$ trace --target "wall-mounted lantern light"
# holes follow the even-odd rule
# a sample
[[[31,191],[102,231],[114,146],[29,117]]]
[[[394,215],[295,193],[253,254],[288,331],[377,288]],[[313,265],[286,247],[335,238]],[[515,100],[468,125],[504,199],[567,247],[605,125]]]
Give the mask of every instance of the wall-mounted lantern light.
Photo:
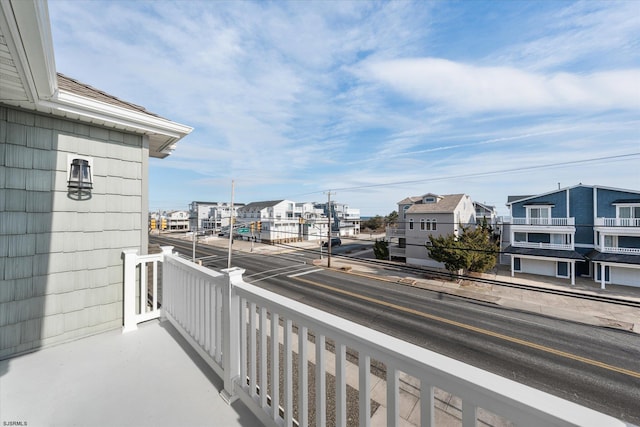
[[[68,190],[69,196],[78,199],[90,198],[93,187],[93,184],[90,160],[82,158],[73,158],[70,163],[69,167],[68,184]]]

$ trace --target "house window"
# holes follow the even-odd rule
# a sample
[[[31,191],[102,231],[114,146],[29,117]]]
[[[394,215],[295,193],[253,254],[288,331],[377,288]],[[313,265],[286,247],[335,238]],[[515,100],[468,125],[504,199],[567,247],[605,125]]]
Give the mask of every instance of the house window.
[[[527,207],[528,214],[532,224],[548,224],[550,215],[550,207]]]
[[[565,278],[569,277],[569,266],[568,262],[564,262],[558,261],[557,264],[557,269],[556,276]]]
[[[436,230],[436,219],[432,219],[431,222],[431,230],[434,231]]]
[[[514,235],[514,242],[526,242],[527,240],[527,234],[522,232],[515,232]]]
[[[563,245],[570,244],[569,239],[570,241],[569,235],[565,234],[552,234],[551,237],[551,242],[552,244],[556,244]]]
[[[409,222],[409,229],[412,230],[414,229],[414,223],[413,219],[410,219]]]
[[[517,272],[521,271],[521,259],[518,257],[514,257],[513,262],[513,271],[517,271]]]
[[[403,219],[406,219],[406,213],[410,206],[409,205],[405,205],[407,206],[404,206],[402,210],[403,210]]]
[[[640,226],[640,206],[618,206],[618,218],[620,218],[620,226]]]
[[[436,198],[431,196],[427,197],[424,198],[424,203],[434,203],[436,202]]]
[[[420,219],[420,229],[422,230],[426,230],[429,228],[426,228],[425,223],[425,219]],[[427,224],[428,226],[428,223]]]
[[[617,247],[617,241],[616,236],[609,235],[605,235],[604,238],[604,246],[607,247],[611,248],[612,247]]]
[[[428,239],[425,243],[425,246],[428,247],[432,247],[433,245],[431,241],[429,240]]]

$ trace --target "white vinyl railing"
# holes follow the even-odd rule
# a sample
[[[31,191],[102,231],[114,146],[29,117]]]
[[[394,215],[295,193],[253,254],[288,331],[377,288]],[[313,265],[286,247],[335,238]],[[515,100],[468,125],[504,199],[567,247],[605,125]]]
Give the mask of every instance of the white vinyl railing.
[[[514,225],[540,225],[563,226],[575,226],[575,217],[565,218],[529,218],[513,217],[510,222]]]
[[[559,244],[536,242],[516,242],[518,241],[512,243],[512,246],[516,247],[545,249],[564,250],[574,250],[574,246],[571,244]]]
[[[640,227],[640,218],[606,218],[600,217],[595,219],[595,226],[622,227]]]
[[[123,250],[124,264],[124,324],[123,331],[128,332],[137,329],[137,324],[143,322],[160,317],[159,287],[159,263],[164,259],[164,253],[144,255],[138,255],[138,250]],[[163,251],[170,251],[171,248],[163,248]]]
[[[163,317],[167,318],[224,381],[223,397],[229,402],[240,398],[265,425],[274,426],[326,426],[326,412],[335,414],[335,426],[353,425],[350,416],[358,416],[360,426],[371,425],[372,373],[374,363],[386,371],[385,392],[374,396],[386,406],[385,426],[400,425],[400,379],[409,376],[414,378],[419,389],[420,426],[435,426],[435,389],[444,390],[461,399],[462,427],[477,426],[479,414],[488,411],[521,426],[625,426],[622,422],[603,414],[482,370],[244,282],[241,276],[244,270],[236,268],[216,272],[182,259],[165,249],[163,253]],[[357,410],[347,400],[347,384],[357,390]],[[335,377],[335,389],[328,390],[327,373]],[[335,407],[327,408],[327,392],[335,397]],[[309,400],[310,387],[314,392],[315,399]],[[132,256],[124,262],[137,262]],[[125,293],[125,306],[127,298],[136,297]]]
[[[605,246],[603,247],[597,244],[594,248],[602,252],[607,253],[612,253],[625,254],[636,255],[640,254],[640,248],[631,248],[619,247]]]

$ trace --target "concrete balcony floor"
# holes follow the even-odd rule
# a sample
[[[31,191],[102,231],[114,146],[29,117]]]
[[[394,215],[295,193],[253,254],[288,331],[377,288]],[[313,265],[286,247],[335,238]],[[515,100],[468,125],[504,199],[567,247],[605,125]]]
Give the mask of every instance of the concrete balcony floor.
[[[123,334],[118,329],[6,360],[0,361],[0,423],[23,422],[15,425],[42,426],[236,426],[256,426],[262,424],[239,400],[229,407],[219,395],[223,382],[200,358],[168,322],[151,321],[140,326],[137,331]]]

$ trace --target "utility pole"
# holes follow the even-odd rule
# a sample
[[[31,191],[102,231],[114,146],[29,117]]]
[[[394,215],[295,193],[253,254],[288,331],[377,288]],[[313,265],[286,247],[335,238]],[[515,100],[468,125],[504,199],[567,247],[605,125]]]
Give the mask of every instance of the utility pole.
[[[232,180],[231,198],[230,211],[229,235],[228,260],[228,264],[227,268],[231,268],[232,245],[233,241],[233,237],[234,207],[234,180]]]
[[[332,219],[331,198],[331,191],[327,191],[328,201],[327,205],[328,207],[328,240],[327,263],[327,267],[330,268],[331,266],[332,239],[331,231],[332,225]]]

